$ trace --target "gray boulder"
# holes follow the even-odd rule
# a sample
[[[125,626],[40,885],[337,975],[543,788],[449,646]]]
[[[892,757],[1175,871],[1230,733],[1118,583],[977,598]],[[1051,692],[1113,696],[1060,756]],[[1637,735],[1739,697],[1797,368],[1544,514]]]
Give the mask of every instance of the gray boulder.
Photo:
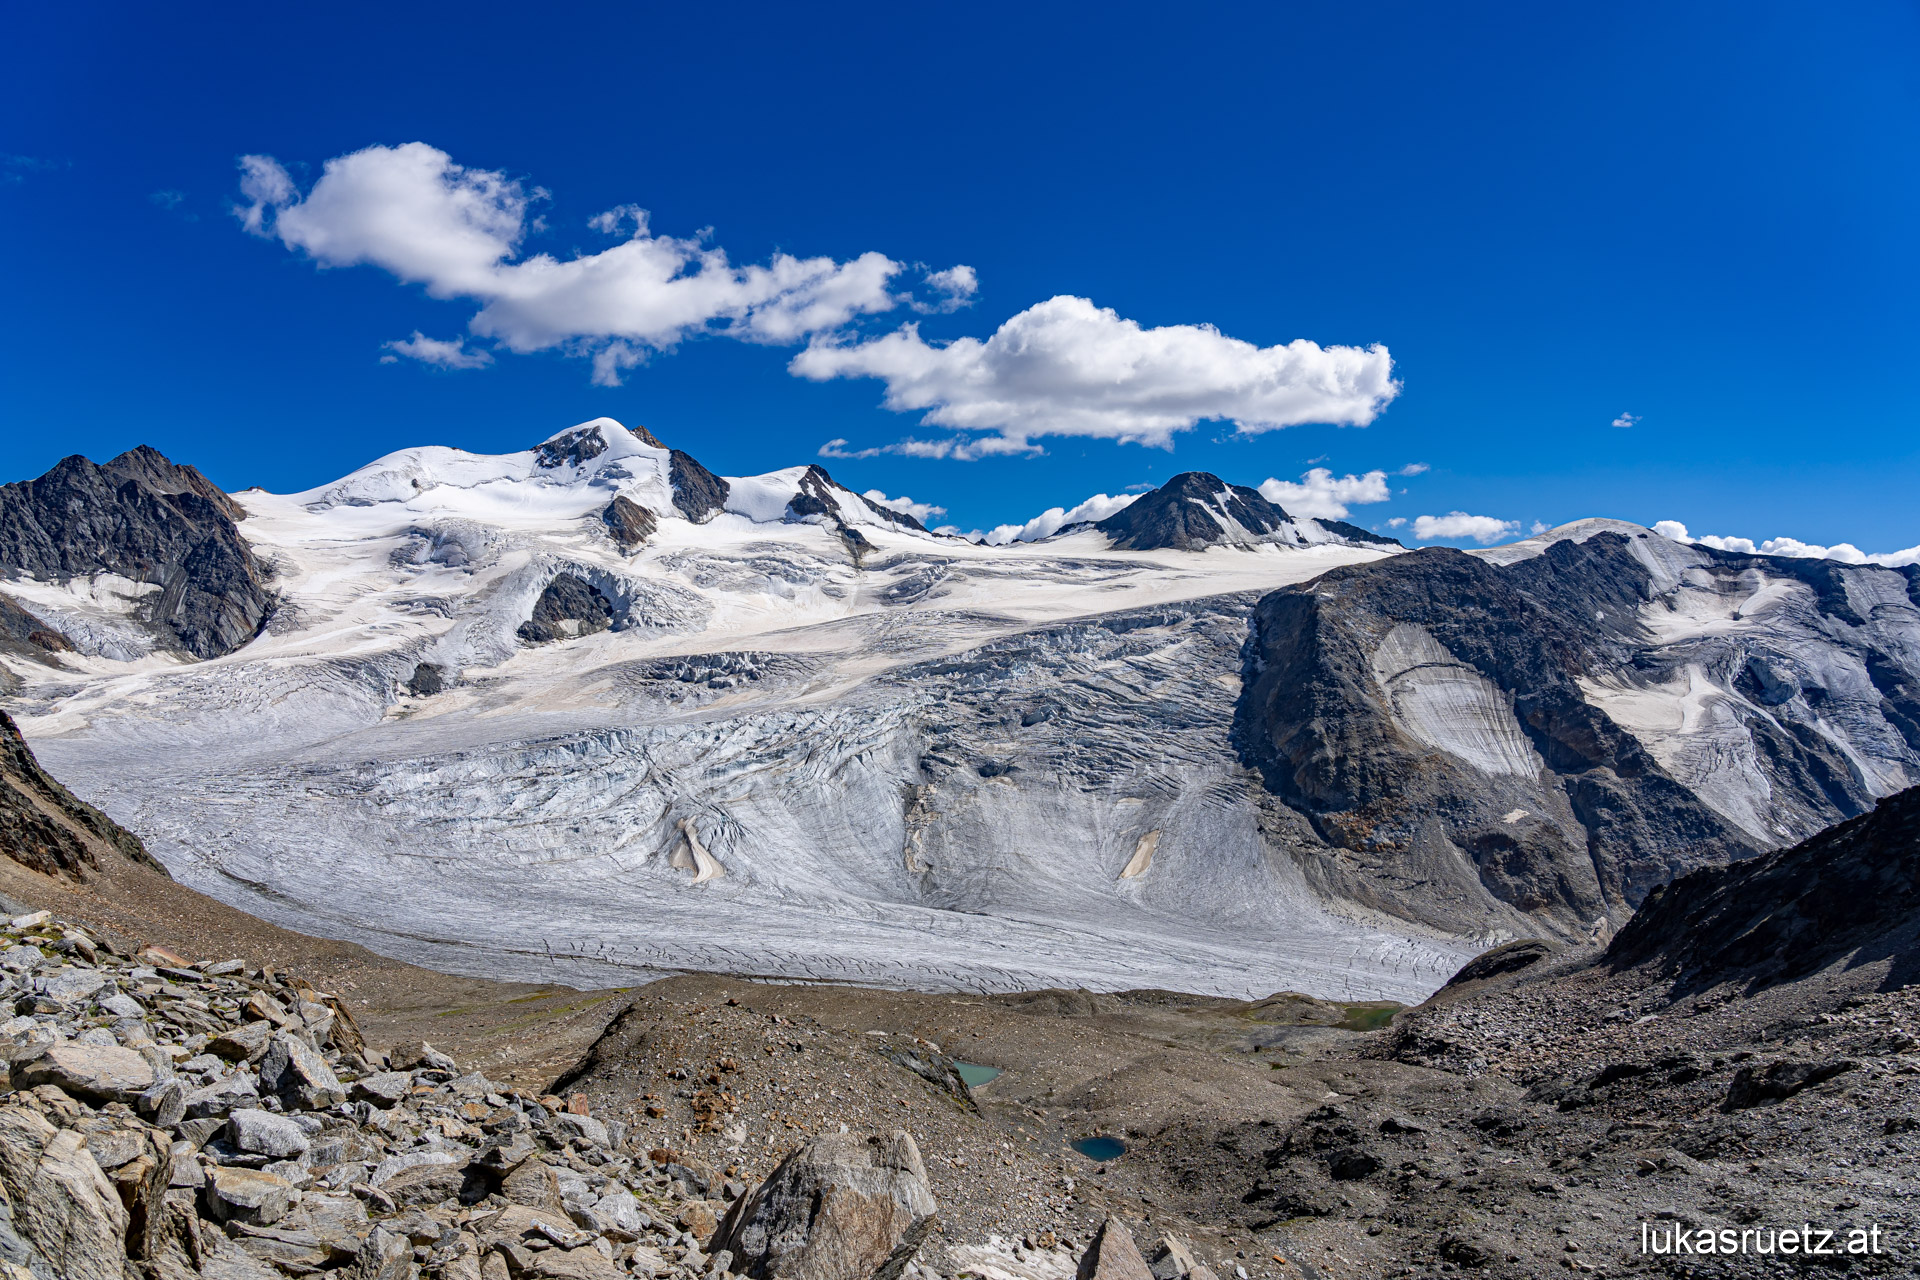
[[[234,1148],[248,1154],[266,1156],[274,1160],[293,1159],[309,1149],[310,1141],[303,1129],[289,1118],[256,1108],[235,1109],[228,1117],[227,1138]]]
[[[54,1084],[72,1095],[92,1101],[134,1102],[157,1082],[153,1068],[140,1052],[117,1045],[85,1044],[73,1041],[46,1045],[14,1071],[18,1087]]]
[[[279,1096],[288,1103],[306,1110],[323,1110],[346,1100],[346,1091],[322,1055],[292,1032],[282,1031],[275,1033],[260,1063],[259,1072],[262,1087]]]
[[[889,1275],[902,1271],[933,1226],[937,1209],[917,1147],[907,1132],[895,1130],[889,1137],[821,1136],[787,1158],[767,1180],[734,1204],[707,1247],[707,1253],[731,1252],[736,1272],[759,1279],[777,1275],[783,1280],[865,1280],[885,1268]]]

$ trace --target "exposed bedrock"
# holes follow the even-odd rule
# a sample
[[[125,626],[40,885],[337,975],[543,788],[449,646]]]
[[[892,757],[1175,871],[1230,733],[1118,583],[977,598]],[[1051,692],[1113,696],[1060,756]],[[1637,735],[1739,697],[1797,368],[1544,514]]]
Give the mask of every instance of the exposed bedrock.
[[[531,645],[586,635],[608,630],[613,624],[614,613],[612,604],[595,586],[570,573],[562,573],[554,576],[535,603],[531,617],[516,630],[519,638]]]
[[[160,588],[141,602],[141,617],[167,647],[201,658],[221,656],[243,645],[257,634],[274,605],[265,570],[235,525],[245,514],[239,505],[191,467],[177,466],[144,445],[99,466],[78,455],[63,460],[38,479],[0,486],[0,572],[59,583],[104,573]]]
[[[1261,600],[1248,643],[1235,740],[1276,797],[1302,814],[1331,849],[1305,862],[1315,884],[1396,913],[1455,929],[1477,918],[1566,937],[1602,933],[1672,877],[1788,842],[1864,809],[1911,777],[1920,761],[1908,739],[1920,646],[1908,577],[1893,571],[1724,555],[1635,532],[1603,531],[1506,560],[1435,548],[1339,570]]]

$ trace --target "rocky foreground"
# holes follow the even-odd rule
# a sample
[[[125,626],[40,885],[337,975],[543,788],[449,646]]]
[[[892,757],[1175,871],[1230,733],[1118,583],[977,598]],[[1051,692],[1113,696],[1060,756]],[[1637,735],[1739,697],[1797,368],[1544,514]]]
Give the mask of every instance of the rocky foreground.
[[[689,1152],[643,1145],[621,1120],[593,1115],[586,1093],[531,1095],[497,1084],[417,1040],[382,1052],[366,1045],[346,1004],[298,978],[236,959],[195,964],[160,946],[129,954],[113,941],[39,911],[11,919],[0,932],[0,993],[17,1011],[0,1029],[8,1092],[0,1096],[0,1276],[7,1280],[255,1280],[331,1273],[343,1280],[600,1280],[781,1275],[810,1280],[939,1280],[917,1257],[940,1214],[918,1146],[906,1131],[814,1136],[752,1188]],[[1101,1280],[1148,1280],[1148,1266],[1125,1225],[1110,1218],[1090,1234],[1078,1270]],[[1076,1265],[1070,1241],[1049,1238],[1005,1247],[1019,1274],[1064,1274]],[[1162,1239],[1153,1275],[1214,1280],[1181,1240]],[[731,1095],[705,1093],[710,1116]]]

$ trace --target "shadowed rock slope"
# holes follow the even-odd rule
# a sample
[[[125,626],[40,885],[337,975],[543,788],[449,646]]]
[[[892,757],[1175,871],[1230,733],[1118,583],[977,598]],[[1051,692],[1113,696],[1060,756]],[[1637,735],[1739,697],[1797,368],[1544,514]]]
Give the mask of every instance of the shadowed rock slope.
[[[0,851],[27,868],[46,874],[82,880],[104,860],[119,856],[166,876],[165,868],[148,854],[141,841],[91,806],[80,801],[40,767],[11,717],[0,711]]]

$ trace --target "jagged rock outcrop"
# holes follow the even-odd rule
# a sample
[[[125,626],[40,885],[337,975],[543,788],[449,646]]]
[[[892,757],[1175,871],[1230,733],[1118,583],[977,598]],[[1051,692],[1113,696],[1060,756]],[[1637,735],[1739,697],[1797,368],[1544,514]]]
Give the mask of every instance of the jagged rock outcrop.
[[[1726,867],[1703,868],[1653,891],[1607,949],[1606,962],[1616,968],[1652,962],[1690,988],[1732,981],[1758,987],[1806,976],[1848,955],[1858,964],[1896,956],[1895,986],[1920,978],[1920,786],[1882,800],[1873,811],[1837,825],[1796,846]]]
[[[602,513],[602,520],[616,543],[622,550],[630,552],[642,546],[657,528],[657,521],[653,513],[621,494],[614,498]]]
[[[687,519],[695,523],[703,523],[724,510],[729,494],[729,484],[707,469],[689,454],[674,448],[669,455],[669,473],[674,505]]]
[[[707,1247],[712,1256],[729,1255],[731,1269],[759,1280],[844,1280],[879,1276],[887,1280],[900,1274],[933,1227],[937,1209],[918,1150],[910,1134],[897,1130],[887,1138],[839,1134],[817,1138],[783,1161],[767,1180],[734,1204]]]
[[[60,582],[107,573],[160,588],[141,602],[141,618],[168,646],[200,658],[220,657],[254,638],[274,606],[266,572],[236,527],[245,514],[240,505],[192,468],[175,464],[143,445],[99,466],[78,455],[63,460],[38,479],[0,486],[0,571]]]
[[[1117,1217],[1109,1215],[1103,1222],[1079,1262],[1076,1271],[1076,1280],[1156,1280],[1126,1225]]]
[[[517,629],[517,636],[526,643],[537,644],[605,631],[612,626],[613,610],[611,603],[597,587],[572,574],[562,572],[553,578],[537,600],[530,618]]]
[[[1861,810],[1920,768],[1903,726],[1914,717],[1916,609],[1907,591],[1914,577],[1876,568],[1730,556],[1675,544],[1634,526],[1597,522],[1533,543],[1477,555],[1436,548],[1338,570],[1263,598],[1255,612],[1235,735],[1245,758],[1338,856],[1304,856],[1310,873],[1339,893],[1457,930],[1478,918],[1508,934],[1603,935],[1660,883],[1780,844]]]
[[[107,858],[122,857],[165,875],[165,868],[147,852],[141,841],[91,806],[80,801],[40,766],[10,716],[0,711],[0,850],[22,865],[42,873],[80,879]]]

